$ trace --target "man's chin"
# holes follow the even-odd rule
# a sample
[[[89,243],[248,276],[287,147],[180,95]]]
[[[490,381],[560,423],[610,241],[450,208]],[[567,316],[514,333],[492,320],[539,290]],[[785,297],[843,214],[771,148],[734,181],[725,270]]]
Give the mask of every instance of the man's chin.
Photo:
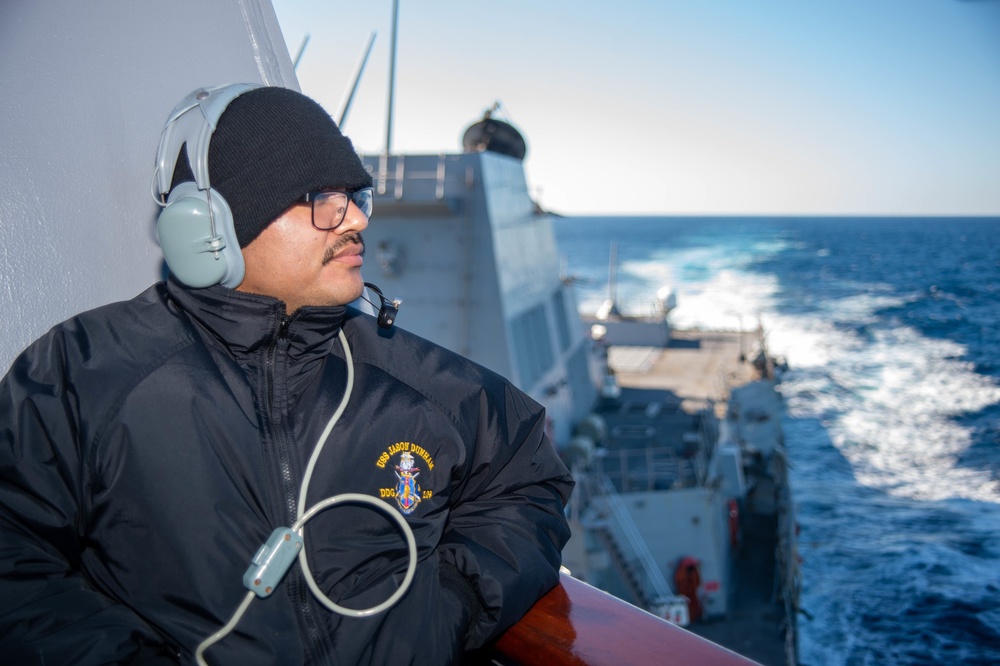
[[[344,300],[341,304],[352,305],[360,309],[364,309],[363,305],[369,295],[365,293],[366,291],[364,284],[359,277],[359,283],[352,289],[344,294]]]

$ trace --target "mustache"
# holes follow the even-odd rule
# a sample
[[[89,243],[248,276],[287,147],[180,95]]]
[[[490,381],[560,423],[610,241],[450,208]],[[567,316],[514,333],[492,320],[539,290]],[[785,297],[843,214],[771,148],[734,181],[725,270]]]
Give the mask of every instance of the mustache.
[[[362,249],[360,254],[363,258],[366,251],[362,235],[358,232],[351,231],[346,233],[333,245],[326,248],[322,262],[324,265],[330,262],[344,247],[354,244],[360,245]]]

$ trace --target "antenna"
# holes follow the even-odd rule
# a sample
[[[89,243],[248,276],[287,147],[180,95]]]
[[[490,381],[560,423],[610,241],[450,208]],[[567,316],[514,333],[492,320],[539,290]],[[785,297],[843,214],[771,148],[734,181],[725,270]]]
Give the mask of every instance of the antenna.
[[[310,38],[310,34],[306,34],[304,39],[302,43],[299,48],[298,52],[294,59],[293,64],[293,70],[297,69],[307,44],[308,44]]]
[[[608,286],[608,296],[598,309],[595,316],[599,320],[607,320],[616,318],[621,314],[616,302],[617,280],[617,258],[618,246],[617,241],[611,241],[610,252]]]
[[[357,69],[348,97],[346,101],[339,120],[338,125],[342,131],[362,75],[373,45],[377,33],[373,31],[369,39],[367,46]]]
[[[617,241],[612,240],[610,247],[608,293],[608,299],[612,305],[612,307],[616,307],[617,295],[617,256],[618,246]]]

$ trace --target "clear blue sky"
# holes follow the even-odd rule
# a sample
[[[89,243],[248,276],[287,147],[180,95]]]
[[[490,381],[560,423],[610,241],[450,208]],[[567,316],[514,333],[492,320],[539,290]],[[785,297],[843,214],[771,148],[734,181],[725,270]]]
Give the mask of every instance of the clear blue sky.
[[[457,0],[400,0],[393,151],[411,153],[457,152],[464,129],[497,100],[503,105],[500,116],[517,126],[528,140],[528,186],[546,208],[568,214],[951,214],[1000,215],[1000,0],[627,0],[508,0],[504,2],[461,2]],[[302,90],[339,118],[348,87],[371,32],[377,33],[373,51],[343,130],[363,152],[381,152],[385,143],[392,0],[272,0],[292,58],[307,34],[311,37],[297,71]]]

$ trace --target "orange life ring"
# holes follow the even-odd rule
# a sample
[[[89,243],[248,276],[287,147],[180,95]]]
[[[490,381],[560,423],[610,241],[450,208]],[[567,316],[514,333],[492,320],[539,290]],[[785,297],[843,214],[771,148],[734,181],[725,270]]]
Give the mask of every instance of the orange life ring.
[[[677,593],[687,597],[689,604],[689,617],[692,622],[702,619],[702,610],[697,593],[701,583],[700,572],[700,563],[694,557],[684,557],[680,561],[675,571],[674,579]]]

